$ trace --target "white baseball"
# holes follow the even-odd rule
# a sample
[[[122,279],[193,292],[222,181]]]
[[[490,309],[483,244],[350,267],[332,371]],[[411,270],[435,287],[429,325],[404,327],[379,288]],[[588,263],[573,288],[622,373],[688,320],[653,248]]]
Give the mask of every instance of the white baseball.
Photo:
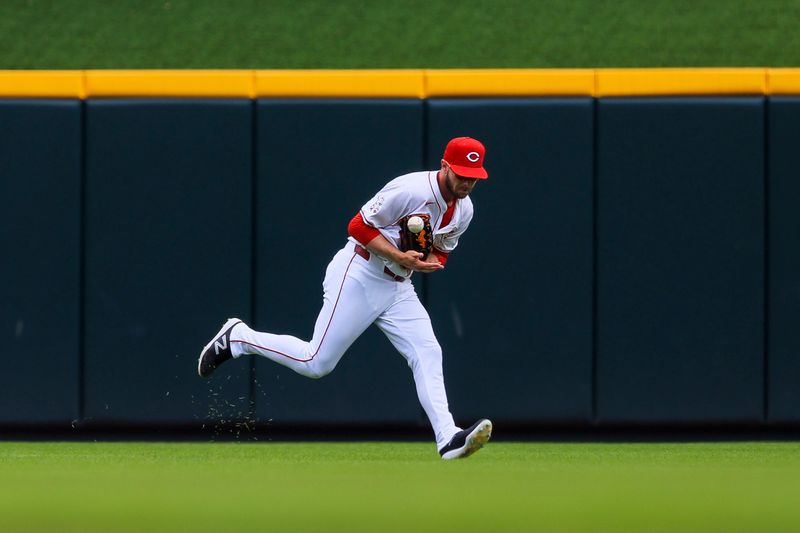
[[[413,216],[408,219],[407,226],[410,231],[415,234],[420,232],[424,227],[424,222],[422,218],[418,216]]]

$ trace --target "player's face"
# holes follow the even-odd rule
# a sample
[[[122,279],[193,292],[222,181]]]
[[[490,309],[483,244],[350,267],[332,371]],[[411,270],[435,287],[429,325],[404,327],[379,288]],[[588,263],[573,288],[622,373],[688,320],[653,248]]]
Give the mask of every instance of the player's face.
[[[446,184],[449,192],[457,198],[462,199],[468,196],[472,191],[478,180],[474,178],[461,177],[454,173],[452,169],[448,165],[447,170],[447,175]]]

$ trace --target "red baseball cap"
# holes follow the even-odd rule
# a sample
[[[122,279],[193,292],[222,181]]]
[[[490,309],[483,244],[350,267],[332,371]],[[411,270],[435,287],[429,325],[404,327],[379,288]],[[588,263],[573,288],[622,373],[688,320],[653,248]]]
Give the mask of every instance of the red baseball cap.
[[[458,176],[473,178],[484,179],[488,178],[488,174],[483,167],[483,162],[485,155],[485,146],[479,141],[469,137],[456,137],[449,141],[446,147],[443,158]]]

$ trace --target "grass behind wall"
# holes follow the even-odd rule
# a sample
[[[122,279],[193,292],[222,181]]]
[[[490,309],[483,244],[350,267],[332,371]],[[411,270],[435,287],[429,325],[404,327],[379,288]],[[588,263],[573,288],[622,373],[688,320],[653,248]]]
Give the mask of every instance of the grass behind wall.
[[[3,0],[0,4],[0,69],[154,68],[411,68],[725,66],[800,66],[800,0],[788,0],[502,0],[272,0]]]

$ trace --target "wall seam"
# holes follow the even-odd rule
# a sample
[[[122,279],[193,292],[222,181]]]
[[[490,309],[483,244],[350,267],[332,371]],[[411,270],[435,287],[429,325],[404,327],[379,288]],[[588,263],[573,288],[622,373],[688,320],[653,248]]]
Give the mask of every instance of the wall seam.
[[[256,324],[256,301],[257,289],[256,285],[258,264],[257,259],[257,240],[258,171],[258,99],[251,99],[251,211],[250,215],[251,231],[250,284],[250,316],[251,324]],[[249,399],[248,418],[253,422],[256,418],[256,369],[257,357],[251,357],[249,367]]]
[[[769,222],[770,204],[769,198],[770,186],[770,167],[769,163],[770,151],[769,118],[770,98],[765,97],[763,111],[763,137],[764,141],[763,170],[764,219],[763,240],[764,251],[763,262],[763,371],[763,408],[762,419],[765,424],[769,421],[769,353],[770,347],[769,330],[770,280],[770,263],[769,259],[770,247],[770,226]]]
[[[592,103],[592,235],[591,243],[592,251],[592,268],[591,319],[591,423],[596,426],[598,422],[598,381],[597,377],[598,357],[598,233],[598,151],[598,114],[599,98],[593,98]]]
[[[87,247],[87,152],[87,144],[88,140],[87,129],[88,112],[86,100],[79,100],[80,112],[80,155],[79,202],[79,285],[78,319],[79,323],[78,338],[78,399],[77,420],[72,422],[72,426],[82,422],[85,416],[86,396],[85,388],[86,384],[85,372],[86,360],[85,352],[87,343],[86,338],[87,331],[86,322],[86,303],[87,293],[86,289]]]

